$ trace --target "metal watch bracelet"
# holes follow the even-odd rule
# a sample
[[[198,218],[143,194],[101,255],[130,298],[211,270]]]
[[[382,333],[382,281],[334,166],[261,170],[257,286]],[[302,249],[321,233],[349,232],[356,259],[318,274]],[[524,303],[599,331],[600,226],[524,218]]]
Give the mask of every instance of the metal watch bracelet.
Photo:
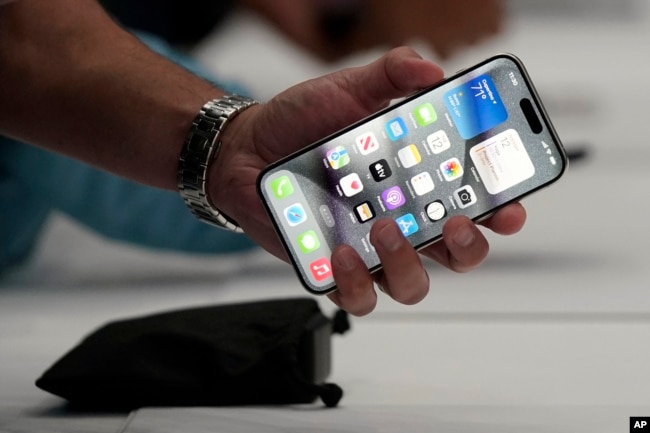
[[[207,102],[201,109],[193,122],[182,149],[178,166],[177,179],[179,192],[184,201],[194,215],[201,220],[215,226],[237,232],[243,231],[237,222],[213,206],[208,197],[206,189],[208,173],[211,161],[218,155],[221,144],[221,134],[228,122],[245,109],[259,102],[252,99],[234,94]]]

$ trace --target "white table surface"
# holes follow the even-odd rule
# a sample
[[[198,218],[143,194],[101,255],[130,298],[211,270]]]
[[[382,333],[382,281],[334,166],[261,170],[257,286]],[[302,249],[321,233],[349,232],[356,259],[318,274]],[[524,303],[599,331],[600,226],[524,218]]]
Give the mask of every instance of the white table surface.
[[[567,19],[514,16],[504,34],[487,44],[468,50],[444,64],[450,72],[495,52],[510,51],[524,59],[569,150],[586,145],[589,157],[574,164],[560,183],[525,201],[530,216],[524,231],[509,239],[490,236],[492,251],[482,268],[465,275],[452,274],[430,263],[431,295],[417,306],[405,307],[381,298],[377,310],[368,317],[353,320],[350,334],[334,338],[332,380],[345,388],[344,407],[373,405],[495,408],[495,413],[511,406],[525,410],[549,407],[610,412],[619,416],[650,415],[650,280],[647,190],[650,186],[647,77],[650,30],[646,4],[640,2],[634,17]],[[176,308],[273,297],[305,296],[289,267],[261,252],[221,260],[155,253],[105,241],[59,216],[53,222],[33,263],[0,283],[0,432],[115,432],[123,425],[126,414],[83,414],[67,412],[62,400],[36,389],[33,381],[51,364],[95,328],[111,320]],[[241,16],[198,50],[200,58],[221,74],[237,74],[264,99],[300,79],[319,74],[328,68],[306,59],[248,16]],[[242,51],[260,50],[259,37],[273,46],[253,58],[266,66],[264,80],[255,76],[253,64],[221,70],[215,59],[240,58]],[[336,66],[362,62],[378,53],[370,51]],[[222,41],[238,37],[237,49],[227,47]],[[334,311],[328,300],[319,298],[325,311]]]

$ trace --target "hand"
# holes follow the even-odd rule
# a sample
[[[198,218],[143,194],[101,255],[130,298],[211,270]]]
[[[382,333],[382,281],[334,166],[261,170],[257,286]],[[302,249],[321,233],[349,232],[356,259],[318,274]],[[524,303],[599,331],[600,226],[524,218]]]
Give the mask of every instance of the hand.
[[[236,117],[224,131],[221,151],[211,168],[208,188],[212,202],[241,225],[249,236],[274,255],[288,260],[256,193],[256,180],[261,170],[270,163],[303,147],[386,106],[393,99],[402,97],[434,84],[443,78],[443,71],[435,64],[424,60],[409,48],[397,48],[368,66],[345,70],[299,84],[278,95],[266,104],[249,108]],[[389,295],[399,302],[410,304],[420,301],[429,290],[429,280],[419,256],[392,220],[384,219],[376,222],[371,229],[370,238],[382,262],[383,270],[371,275],[356,252],[350,246],[341,246],[333,252],[332,265],[338,290],[329,295],[333,302],[353,314],[364,315],[372,311],[376,302],[375,282]],[[451,269],[463,272],[476,266],[487,256],[488,248],[486,239],[472,222],[461,216],[447,221],[443,234],[445,240],[423,250],[422,254],[436,260]],[[498,212],[484,224],[498,233],[509,234],[517,231],[524,225],[525,213],[521,206],[513,205]]]

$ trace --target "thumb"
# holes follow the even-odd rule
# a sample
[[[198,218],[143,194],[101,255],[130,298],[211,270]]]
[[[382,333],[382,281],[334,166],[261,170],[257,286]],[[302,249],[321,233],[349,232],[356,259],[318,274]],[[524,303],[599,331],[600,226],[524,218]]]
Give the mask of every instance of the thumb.
[[[363,68],[356,68],[346,75],[342,74],[334,79],[340,78],[342,82],[340,83],[361,106],[371,112],[383,107],[393,99],[401,98],[427,87],[431,86],[444,78],[444,72],[439,66],[423,58],[412,49],[408,47],[400,47],[392,50],[374,62]]]
[[[395,48],[369,65],[346,69],[318,78],[301,83],[286,90],[269,101],[255,123],[255,128],[265,133],[257,135],[265,139],[255,142],[257,154],[261,155],[265,161],[270,162],[298,149],[373,113],[386,106],[394,99],[403,97],[434,84],[442,79],[444,75],[441,68],[429,61],[425,60],[409,47]]]

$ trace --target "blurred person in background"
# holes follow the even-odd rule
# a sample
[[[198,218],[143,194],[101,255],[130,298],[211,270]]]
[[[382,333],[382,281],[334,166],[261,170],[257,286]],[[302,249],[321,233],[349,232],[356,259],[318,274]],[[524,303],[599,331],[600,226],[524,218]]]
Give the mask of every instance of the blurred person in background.
[[[448,57],[465,47],[475,44],[498,33],[504,23],[505,9],[503,0],[275,0],[137,0],[100,0],[109,12],[126,27],[143,31],[159,36],[172,45],[179,47],[191,47],[211,32],[238,8],[254,12],[267,20],[279,31],[310,55],[325,61],[335,61],[359,51],[379,46],[395,47],[416,39],[425,42],[442,58]]]

